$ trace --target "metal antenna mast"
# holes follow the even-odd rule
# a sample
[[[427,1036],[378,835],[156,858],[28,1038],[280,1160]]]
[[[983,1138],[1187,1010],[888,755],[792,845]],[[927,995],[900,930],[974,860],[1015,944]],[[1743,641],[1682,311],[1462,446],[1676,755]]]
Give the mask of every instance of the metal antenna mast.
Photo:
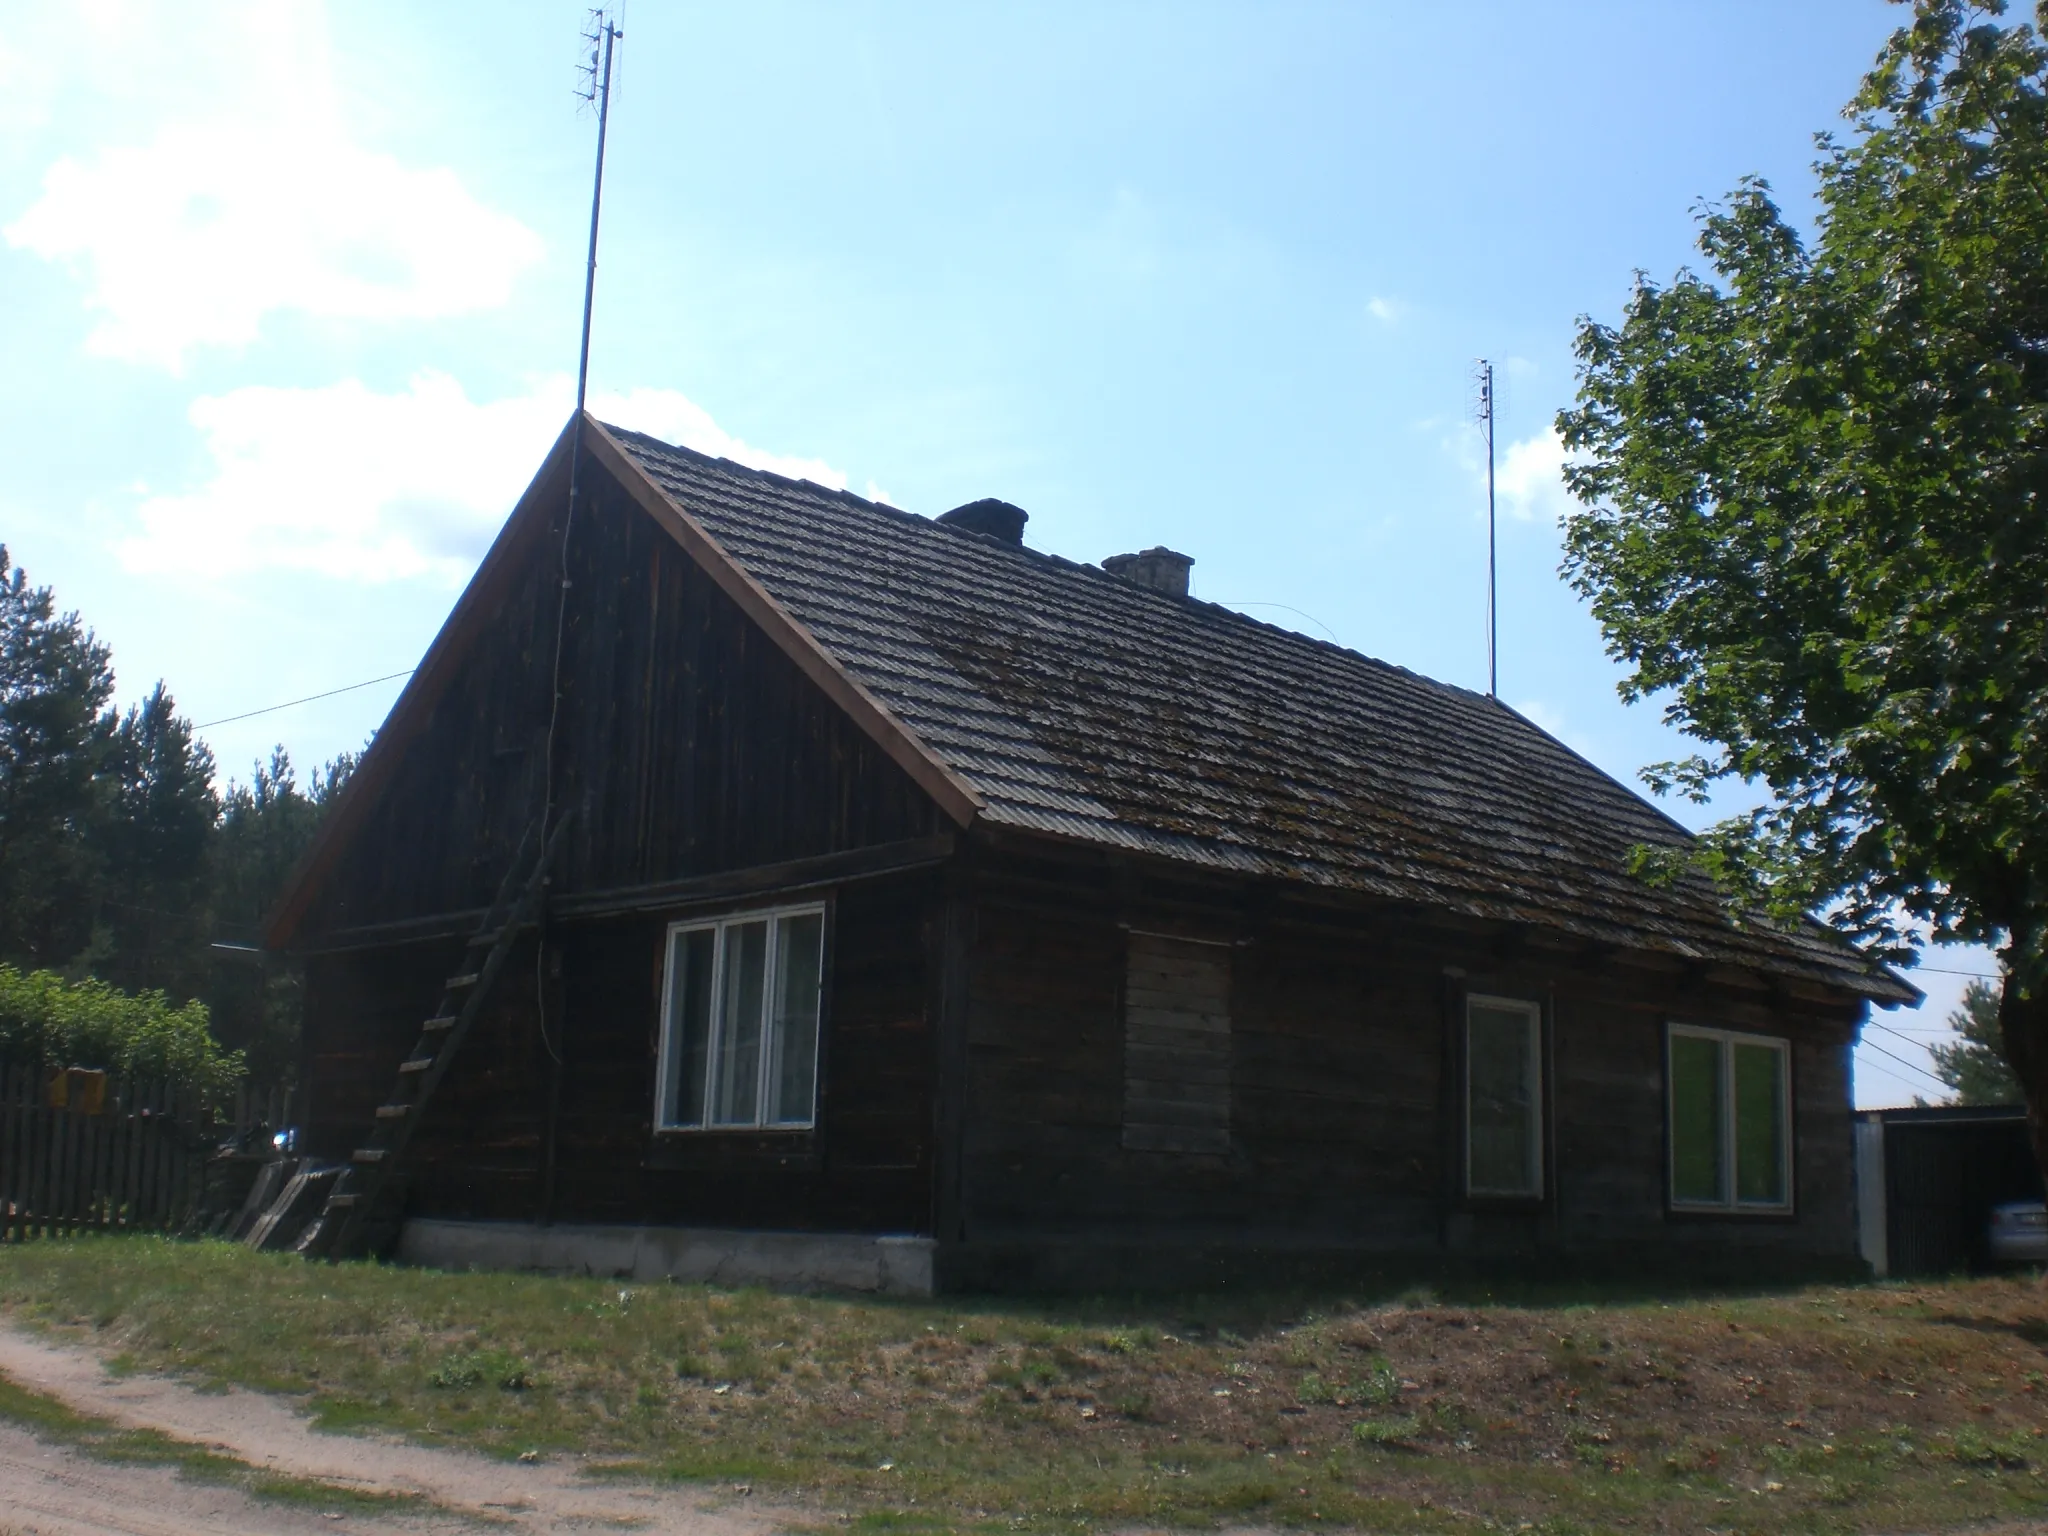
[[[568,502],[563,525],[560,580],[548,731],[545,746],[545,776],[541,831],[543,844],[554,816],[556,787],[554,758],[561,700],[561,666],[569,589],[569,545],[580,489],[582,418],[585,410],[610,90],[615,42],[623,35],[605,10],[590,12],[590,30],[583,35],[591,50],[584,72],[590,83],[580,95],[597,106],[598,134],[581,323],[575,418],[572,422]]]
[[[623,35],[606,12],[599,10],[591,12],[592,29],[584,38],[593,46],[587,70],[591,83],[583,98],[596,104],[598,116],[598,136],[590,222],[581,333],[576,405],[579,415],[584,410],[587,384],[591,321],[595,281],[609,101],[614,44]]]
[[[1479,394],[1477,411],[1485,430],[1487,469],[1487,516],[1488,540],[1486,619],[1486,636],[1488,659],[1489,697],[1497,697],[1497,571],[1495,517],[1495,406],[1494,371],[1489,359],[1479,359],[1477,366]]]
[[[544,748],[544,781],[538,845],[546,849],[556,816],[556,749],[562,698],[562,666],[570,589],[570,542],[580,490],[583,420],[586,405],[591,330],[609,106],[615,44],[624,35],[607,9],[592,9],[583,41],[591,47],[588,62],[582,69],[590,84],[578,95],[597,106],[598,131],[580,334],[575,409],[571,430],[568,500],[562,527],[557,618],[554,638],[549,717]],[[543,891],[538,912],[541,940],[535,944],[535,997],[540,1039],[552,1063],[542,1149],[542,1186],[537,1216],[542,1226],[551,1223],[554,1201],[556,1141],[564,1053],[550,1033],[548,1015],[545,874],[540,875]]]

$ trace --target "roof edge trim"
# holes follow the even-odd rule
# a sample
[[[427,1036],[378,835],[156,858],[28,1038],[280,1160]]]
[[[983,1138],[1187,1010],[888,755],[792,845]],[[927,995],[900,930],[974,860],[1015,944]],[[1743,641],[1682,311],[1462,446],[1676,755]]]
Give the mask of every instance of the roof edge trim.
[[[985,808],[982,798],[891,710],[852,674],[644,468],[604,425],[586,412],[582,418],[587,449],[745,614],[928,795],[961,828],[972,824]]]

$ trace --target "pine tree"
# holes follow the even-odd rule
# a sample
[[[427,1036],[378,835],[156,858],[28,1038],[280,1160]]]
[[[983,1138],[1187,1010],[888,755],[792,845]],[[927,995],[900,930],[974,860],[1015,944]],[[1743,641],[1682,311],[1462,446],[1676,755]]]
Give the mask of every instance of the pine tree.
[[[32,967],[64,967],[85,952],[92,939],[103,860],[99,839],[111,810],[112,788],[107,771],[117,751],[118,723],[108,704],[115,686],[110,654],[74,612],[58,614],[51,589],[31,586],[0,545],[0,958]]]
[[[255,946],[265,918],[357,760],[348,753],[313,771],[303,789],[283,747],[223,795],[214,789],[215,761],[162,682],[123,716],[110,707],[115,682],[110,653],[74,613],[59,613],[51,589],[31,587],[0,545],[0,964],[60,971],[73,980],[91,978],[136,995],[161,990],[173,1006],[204,1000],[215,1037],[230,1050],[244,1050],[257,1082],[288,1079],[296,1070],[300,1007],[297,975],[269,958],[216,947],[216,941]]]
[[[214,763],[210,749],[193,738],[191,724],[180,715],[162,682],[120,721],[113,758],[113,803],[102,834],[106,872],[100,906],[103,957],[91,968],[103,979],[131,991],[162,989],[179,998],[193,997],[205,986],[211,925],[207,897],[208,856],[222,809],[213,785]]]
[[[358,758],[346,752],[313,773],[302,792],[290,757],[281,745],[273,750],[269,763],[256,765],[249,784],[231,783],[225,797],[209,860],[208,882],[214,935],[229,942],[254,945],[260,941],[262,924]],[[246,1051],[254,1078],[273,1082],[296,1072],[301,990],[296,972],[274,965],[242,964],[217,962],[207,995],[216,1034],[227,1047]]]
[[[1955,1091],[1957,1103],[1969,1105],[2010,1105],[2024,1102],[2019,1083],[2005,1059],[2000,1042],[1999,992],[1985,982],[1972,980],[1966,988],[1961,1004],[1950,1013],[1947,1023],[1959,1038],[1955,1043],[1930,1046],[1937,1076]]]

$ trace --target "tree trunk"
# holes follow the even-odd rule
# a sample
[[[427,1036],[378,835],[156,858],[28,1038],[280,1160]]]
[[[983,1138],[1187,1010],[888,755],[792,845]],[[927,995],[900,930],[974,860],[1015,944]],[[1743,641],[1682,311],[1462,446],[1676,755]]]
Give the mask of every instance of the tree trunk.
[[[2025,1095],[2030,1140],[2036,1163],[2048,1182],[2048,986],[2035,985],[2027,996],[2019,967],[2008,963],[2001,993],[1999,1017],[2004,1052]]]

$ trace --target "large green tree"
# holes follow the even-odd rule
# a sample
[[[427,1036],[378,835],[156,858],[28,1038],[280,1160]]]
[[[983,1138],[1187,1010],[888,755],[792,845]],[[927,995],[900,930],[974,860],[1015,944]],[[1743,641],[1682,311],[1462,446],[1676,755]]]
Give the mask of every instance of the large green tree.
[[[1581,505],[1567,521],[1565,570],[1629,669],[1624,696],[1652,698],[1703,750],[1650,776],[1701,797],[1729,779],[1768,791],[1761,808],[1706,837],[1700,860],[1754,908],[1783,920],[1811,909],[1898,959],[1929,938],[1983,941],[1999,950],[2005,976],[1997,1009],[2003,1050],[2026,1094],[2036,1155],[2048,1170],[2048,99],[2047,0],[2029,27],[1993,1],[1919,0],[1847,108],[1848,132],[1820,139],[1819,206],[1805,237],[1753,179],[1701,215],[1700,245],[1712,271],[1638,283],[1618,326],[1581,322],[1579,398],[1558,422],[1574,461],[1566,476]]]
[[[168,689],[162,683],[122,718],[114,739],[111,804],[99,837],[105,868],[99,904],[100,959],[91,968],[103,979],[130,990],[164,989],[179,997],[193,997],[204,987],[208,969],[208,854],[220,816],[220,802],[213,786],[214,763],[210,750],[194,737],[190,723],[178,715]]]
[[[115,682],[109,652],[75,614],[59,612],[50,589],[31,586],[0,545],[0,959],[44,966],[66,965],[87,948],[92,939],[104,861],[98,838],[112,808],[119,722],[109,706]]]
[[[111,654],[76,614],[59,610],[51,589],[32,586],[0,546],[0,965],[16,964],[44,989],[85,986],[79,997],[117,998],[151,994],[166,1008],[204,1000],[214,1033],[265,1082],[291,1076],[296,1067],[300,991],[293,971],[261,961],[249,945],[356,759],[348,753],[313,771],[303,788],[283,748],[223,795],[215,790],[215,762],[162,683],[123,716],[110,706],[115,684]]]

